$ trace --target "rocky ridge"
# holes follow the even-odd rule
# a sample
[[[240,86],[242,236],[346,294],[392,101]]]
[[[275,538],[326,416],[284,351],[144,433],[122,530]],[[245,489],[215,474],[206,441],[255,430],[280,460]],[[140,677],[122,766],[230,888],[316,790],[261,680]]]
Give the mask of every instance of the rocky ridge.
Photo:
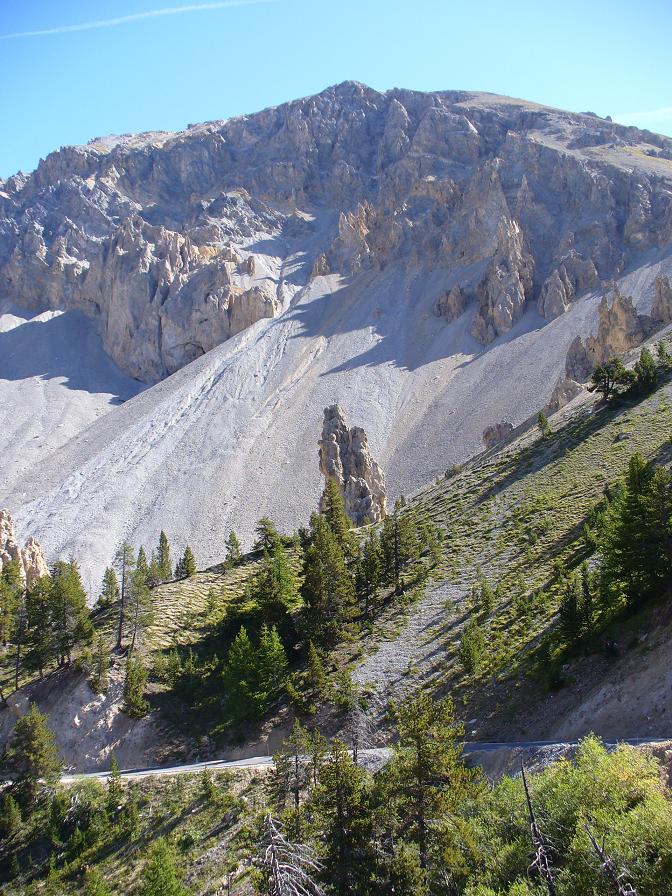
[[[667,245],[672,238],[672,140],[607,121],[486,94],[397,90],[380,93],[350,81],[313,96],[240,118],[191,127],[182,133],[99,139],[50,154],[31,175],[20,174],[0,183],[0,295],[31,309],[77,308],[94,320],[108,353],[127,374],[154,383],[262,318],[278,315],[310,277],[336,273],[351,276],[401,260],[409,268],[443,268],[451,272],[439,313],[450,321],[461,314],[469,298],[479,299],[470,332],[485,345],[508,332],[532,302],[547,321],[556,317],[597,281],[614,279],[642,252]]]

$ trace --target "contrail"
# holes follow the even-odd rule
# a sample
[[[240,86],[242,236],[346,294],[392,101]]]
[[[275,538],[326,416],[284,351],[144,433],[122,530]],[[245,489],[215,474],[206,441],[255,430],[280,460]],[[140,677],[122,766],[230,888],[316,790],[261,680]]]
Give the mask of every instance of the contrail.
[[[112,27],[142,20],[201,11],[210,11],[239,6],[255,5],[260,3],[273,2],[273,0],[222,0],[222,2],[201,3],[174,7],[166,7],[104,20],[91,21],[78,24],[59,26],[46,29],[4,34],[0,34],[0,40],[60,34]]]

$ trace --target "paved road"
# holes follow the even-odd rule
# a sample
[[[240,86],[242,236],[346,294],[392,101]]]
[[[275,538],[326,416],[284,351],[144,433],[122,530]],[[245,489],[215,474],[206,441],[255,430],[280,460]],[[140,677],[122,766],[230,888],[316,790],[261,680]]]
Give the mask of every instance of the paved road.
[[[125,769],[121,771],[122,778],[137,779],[156,776],[172,776],[180,774],[201,772],[206,769],[220,770],[244,768],[261,768],[271,765],[273,761],[271,756],[260,756],[237,760],[212,760],[180,765]],[[463,751],[465,755],[473,753],[520,749],[535,749],[570,746],[576,746],[579,740],[555,741],[537,741],[498,742],[464,742]],[[604,739],[605,746],[614,746],[618,743],[633,745],[671,743],[672,738],[648,738]],[[108,778],[109,770],[64,775],[62,779],[65,784],[88,778]],[[361,757],[371,759],[387,758],[392,750],[388,748],[377,748],[358,751]]]

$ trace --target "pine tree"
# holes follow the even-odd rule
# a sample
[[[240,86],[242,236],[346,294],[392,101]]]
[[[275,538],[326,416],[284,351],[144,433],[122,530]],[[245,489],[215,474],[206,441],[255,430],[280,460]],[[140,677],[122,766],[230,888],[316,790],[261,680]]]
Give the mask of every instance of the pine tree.
[[[196,572],[196,562],[191,548],[187,545],[183,555],[176,566],[175,575],[175,579],[182,579],[192,577]]]
[[[310,543],[304,555],[304,578],[302,592],[307,608],[307,620],[310,636],[319,645],[332,646],[342,634],[344,624],[352,617],[355,601],[355,592],[353,579],[346,567],[344,556],[339,543],[323,515],[314,514],[311,518],[311,530]]]
[[[138,635],[153,622],[153,610],[152,593],[147,583],[148,573],[148,567],[146,561],[146,557],[142,557],[143,549],[141,548],[138,558],[138,562],[131,578],[127,604],[127,611],[131,624],[132,634],[131,638],[130,653],[134,651]]]
[[[106,607],[111,606],[116,603],[119,598],[119,586],[116,573],[113,567],[107,567],[104,574],[102,590],[99,600],[100,605]]]
[[[537,423],[539,427],[540,432],[543,439],[548,439],[552,435],[552,431],[546,414],[542,411],[540,411],[537,416]]]
[[[45,576],[38,580],[30,591],[26,593],[25,604],[25,617],[24,640],[26,650],[24,658],[26,666],[30,669],[39,671],[41,679],[45,668],[56,652],[54,641],[54,631],[52,621],[52,578]]]
[[[354,763],[345,745],[335,740],[320,770],[318,786],[314,794],[312,807],[319,840],[322,845],[323,878],[335,894],[350,894],[364,892],[376,864],[375,851],[373,845],[373,816],[371,811],[369,782],[366,772]]]
[[[260,711],[264,709],[271,697],[279,692],[283,685],[287,674],[287,659],[285,651],[275,626],[269,629],[264,623],[261,630],[257,655],[258,679],[257,704]]]
[[[606,402],[616,395],[620,390],[627,389],[632,385],[636,378],[636,374],[626,369],[620,358],[616,357],[598,366],[593,371],[589,391],[596,391],[602,393]]]
[[[657,368],[652,354],[648,348],[644,347],[641,351],[639,360],[634,364],[634,373],[636,377],[636,383],[640,390],[646,393],[654,390],[657,386],[658,374]]]
[[[131,588],[132,577],[135,569],[135,558],[133,550],[130,544],[124,542],[119,549],[116,556],[116,561],[120,571],[120,594],[116,642],[115,646],[117,650],[121,650],[125,631],[126,617],[126,608]]]
[[[78,565],[73,559],[68,562],[57,561],[52,568],[52,578],[50,591],[51,607],[51,620],[54,638],[54,649],[60,666],[71,661],[72,649],[92,640],[93,630],[86,601],[86,593],[82,585]]]
[[[568,642],[572,644],[581,636],[584,626],[583,603],[583,590],[581,581],[578,575],[574,574],[566,578],[563,589],[559,609],[560,623],[564,634]]]
[[[157,556],[157,560],[160,574],[160,581],[165,582],[170,580],[172,576],[172,570],[169,541],[163,529],[160,534]]]
[[[122,806],[123,798],[123,787],[121,781],[121,776],[118,764],[114,753],[112,751],[110,761],[110,774],[107,780],[107,798],[106,802],[108,815],[111,819],[114,819]]]
[[[485,650],[486,643],[484,634],[476,619],[471,619],[465,627],[461,638],[459,654],[461,662],[468,674],[473,674],[480,668]]]
[[[94,867],[87,867],[84,876],[84,881],[83,896],[111,896],[111,891],[100,871]]]
[[[31,702],[29,711],[16,722],[7,753],[7,765],[22,806],[33,806],[42,785],[50,786],[57,782],[61,774],[62,764],[59,758],[54,736],[47,723],[47,716],[40,712],[36,704]]]
[[[256,528],[256,540],[254,546],[254,551],[267,551],[270,555],[281,542],[281,538],[273,522],[267,517],[263,517],[258,522]]]
[[[223,673],[226,700],[233,714],[238,718],[243,718],[248,715],[255,713],[257,708],[256,697],[258,688],[257,661],[256,651],[251,642],[245,627],[241,627],[229,649]]]
[[[124,710],[129,716],[140,717],[146,714],[150,707],[144,697],[144,691],[148,675],[140,657],[136,654],[130,654],[127,660],[123,694],[124,698]]]
[[[420,537],[421,533],[426,531],[426,525],[421,527],[415,512],[410,508],[402,511],[401,504],[397,502],[392,516],[385,517],[381,534],[382,568],[383,581],[388,584],[394,584],[396,594],[403,594],[403,574],[408,565],[419,559],[422,548]]]
[[[672,367],[672,354],[671,356],[665,342],[662,340],[658,342],[656,347],[659,364],[664,371],[669,371]]]
[[[405,839],[417,847],[420,867],[424,870],[432,868],[447,872],[452,861],[463,862],[460,833],[462,804],[474,793],[474,773],[464,766],[461,753],[462,728],[455,720],[452,699],[434,700],[424,691],[406,699],[396,711],[398,739],[390,763],[383,774],[382,785],[388,801],[389,812],[398,830],[405,833]]]
[[[346,559],[351,560],[356,556],[358,546],[357,539],[352,530],[352,524],[346,514],[343,496],[338,482],[334,479],[328,479],[320,501],[320,508]]]
[[[22,822],[21,812],[18,804],[10,792],[6,791],[2,796],[0,816],[0,838],[6,840],[10,839],[18,830]]]
[[[150,559],[147,577],[147,585],[151,588],[158,586],[161,582],[161,573],[156,553],[153,551]]]
[[[104,639],[102,635],[98,633],[94,645],[91,681],[91,686],[94,691],[99,694],[103,694],[107,693],[109,682],[109,676],[110,656]]]
[[[225,562],[230,567],[234,567],[239,564],[242,556],[240,543],[235,531],[231,530],[226,540],[226,555]]]
[[[249,597],[258,605],[261,618],[268,626],[278,625],[285,629],[289,626],[289,615],[300,603],[297,579],[288,559],[286,551],[281,542],[278,542],[270,553],[264,550],[261,566],[250,586]]]
[[[4,562],[0,572],[0,642],[4,645],[16,637],[20,604],[23,590],[23,583],[21,577],[19,560],[10,560]]]
[[[150,848],[146,864],[143,873],[143,882],[140,889],[141,896],[187,896],[187,891],[182,884],[178,874],[175,854],[164,838],[159,838]]]
[[[363,615],[368,619],[381,581],[382,571],[382,553],[380,539],[376,531],[372,529],[362,547],[356,566],[355,579],[357,596],[362,605]]]
[[[149,566],[146,553],[144,548],[142,545],[139,549],[135,568],[137,573],[145,584],[147,582],[149,571]]]
[[[307,663],[308,677],[311,689],[318,697],[322,697],[326,693],[327,685],[327,678],[322,659],[320,653],[311,640],[308,642],[307,659]]]

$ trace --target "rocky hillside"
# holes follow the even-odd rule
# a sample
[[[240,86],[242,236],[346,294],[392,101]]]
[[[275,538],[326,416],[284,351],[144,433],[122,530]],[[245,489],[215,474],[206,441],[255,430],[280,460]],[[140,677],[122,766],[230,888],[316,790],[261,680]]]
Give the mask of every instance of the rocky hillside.
[[[152,543],[163,526],[177,542],[188,531],[201,559],[215,561],[221,532],[233,526],[247,539],[255,519],[266,512],[287,529],[300,524],[317,504],[321,479],[315,453],[321,409],[338,402],[354,425],[365,428],[391,497],[427,482],[481,448],[485,428],[517,424],[544,405],[558,406],[574,394],[594,358],[631,347],[671,317],[672,141],[587,114],[578,115],[482,93],[392,91],[382,94],[350,81],[311,97],[246,117],[194,126],[179,134],[156,133],[101,139],[52,153],[30,177],[20,174],[0,184],[0,298],[35,312],[51,309],[83,312],[96,328],[106,353],[129,375],[156,385],[106,415],[63,448],[35,453],[31,470],[16,462],[21,440],[12,441],[3,503],[15,511],[22,529],[36,533],[50,554],[76,552],[94,582],[123,536]],[[34,412],[28,404],[16,410],[26,427]],[[619,294],[604,289],[617,280]]]

